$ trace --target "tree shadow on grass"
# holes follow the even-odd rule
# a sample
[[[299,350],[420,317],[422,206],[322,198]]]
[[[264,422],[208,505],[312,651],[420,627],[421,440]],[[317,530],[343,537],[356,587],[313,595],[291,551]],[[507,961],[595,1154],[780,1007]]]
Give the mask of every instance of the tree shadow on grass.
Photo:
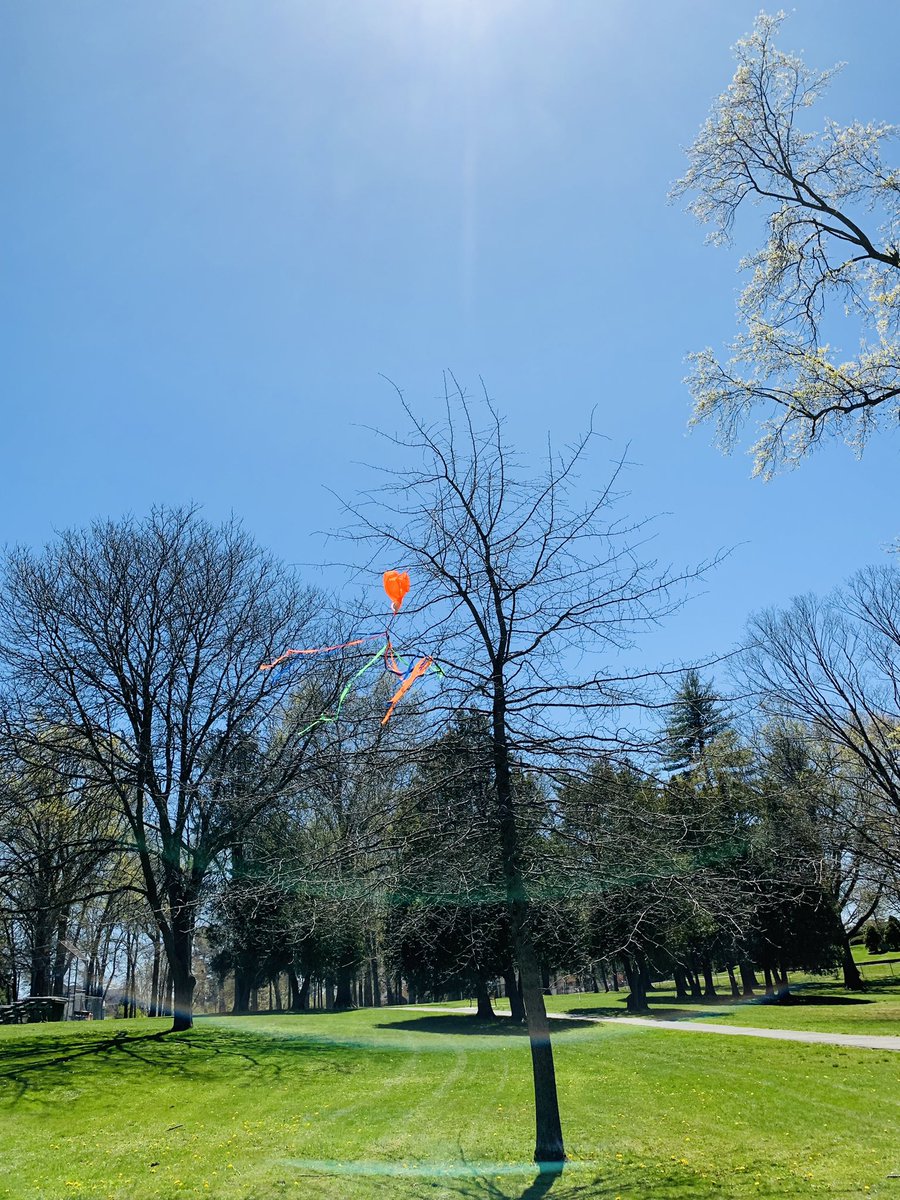
[[[5,1042],[0,1049],[0,1103],[15,1103],[29,1091],[71,1086],[103,1088],[112,1070],[118,1079],[133,1077],[135,1084],[146,1084],[148,1077],[203,1079],[234,1073],[236,1066],[270,1079],[279,1079],[284,1071],[350,1071],[354,1069],[341,1049],[297,1038],[255,1041],[248,1047],[248,1037],[231,1031],[207,1028],[174,1034],[169,1030],[135,1034],[120,1030],[110,1037],[91,1029],[75,1039],[69,1030],[54,1036],[46,1033]]]
[[[449,1034],[463,1036],[483,1036],[521,1038],[527,1037],[527,1031],[524,1025],[514,1022],[508,1017],[498,1017],[492,1020],[482,1020],[473,1015],[431,1014],[404,1020],[380,1023],[375,1027],[391,1030],[403,1030],[419,1033]],[[584,1032],[585,1022],[577,1020],[568,1020],[560,1018],[552,1020],[551,1031],[557,1033],[577,1030]]]
[[[387,1178],[372,1177],[367,1181],[366,1192],[367,1200],[383,1196],[385,1200],[446,1200],[451,1195],[461,1200],[557,1200],[610,1200],[627,1186],[631,1194],[635,1194],[633,1181],[626,1184],[621,1176],[575,1162],[571,1166],[552,1164],[540,1169],[535,1164],[533,1174],[522,1172],[521,1176],[478,1174],[455,1178],[440,1175],[433,1178],[418,1176],[414,1183],[395,1176]],[[681,1200],[689,1194],[712,1196],[712,1192],[706,1187],[698,1188],[696,1193],[685,1190],[691,1184],[683,1178],[664,1177],[646,1181],[646,1191],[641,1193],[656,1200]]]
[[[806,1007],[829,1006],[846,1006],[870,1004],[874,1002],[873,998],[856,995],[842,995],[824,994],[818,995],[807,992],[789,992],[771,1001],[775,1007]]]

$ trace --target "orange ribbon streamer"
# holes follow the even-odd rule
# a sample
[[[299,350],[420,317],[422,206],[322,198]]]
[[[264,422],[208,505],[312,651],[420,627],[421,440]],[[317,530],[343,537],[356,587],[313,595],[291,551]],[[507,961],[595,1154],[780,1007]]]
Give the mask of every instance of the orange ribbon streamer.
[[[434,661],[429,657],[425,657],[418,660],[411,669],[406,678],[391,699],[390,706],[381,723],[383,727],[389,720],[397,704],[418,678],[425,674]]]
[[[290,649],[272,661],[260,666],[258,670],[269,670],[279,665],[289,658],[298,655],[313,655],[356,646],[383,636],[382,633],[344,643],[326,647],[303,649]]]

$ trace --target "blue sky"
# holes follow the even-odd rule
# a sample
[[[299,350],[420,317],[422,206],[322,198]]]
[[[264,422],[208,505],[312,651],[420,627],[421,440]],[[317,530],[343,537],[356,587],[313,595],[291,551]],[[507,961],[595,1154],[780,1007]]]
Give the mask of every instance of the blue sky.
[[[383,455],[362,426],[402,424],[386,374],[424,417],[436,412],[446,367],[473,390],[482,376],[523,451],[570,439],[596,407],[596,424],[611,439],[594,455],[598,471],[629,443],[633,513],[662,513],[653,553],[678,565],[735,546],[695,602],[644,643],[648,659],[670,661],[725,650],[738,639],[750,610],[836,584],[898,537],[896,436],[885,435],[859,461],[838,445],[769,485],[751,479],[748,457],[722,458],[704,429],[688,435],[684,355],[733,333],[738,251],[704,247],[702,230],[665,197],[709,104],[732,76],[730,45],[751,27],[758,5],[737,0],[371,0],[54,4],[32,0],[0,10],[0,125],[6,181],[0,197],[3,234],[0,304],[3,410],[0,541],[42,544],[59,528],[164,502],[198,501],[212,519],[237,512],[255,535],[290,562],[320,562],[331,554],[315,533],[340,521],[329,487],[351,493],[363,478],[357,463]],[[900,9],[886,0],[848,9],[836,0],[802,0],[790,14],[780,41],[817,66],[848,62],[816,114],[841,120],[893,118]]]

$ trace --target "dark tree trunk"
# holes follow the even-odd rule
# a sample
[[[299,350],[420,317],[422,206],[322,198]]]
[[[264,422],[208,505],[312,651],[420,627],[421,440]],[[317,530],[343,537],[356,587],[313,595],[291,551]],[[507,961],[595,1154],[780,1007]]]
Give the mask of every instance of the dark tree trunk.
[[[242,963],[235,966],[234,977],[234,992],[233,1013],[246,1013],[250,1011],[251,1004],[252,976]]]
[[[673,974],[676,990],[676,1000],[686,1002],[690,999],[688,991],[687,976],[683,967],[676,965],[673,969]]]
[[[615,993],[620,991],[618,964],[616,959],[611,960],[612,989]]]
[[[65,995],[65,975],[70,961],[69,954],[65,946],[65,941],[68,929],[69,910],[65,909],[60,913],[57,925],[56,936],[56,945],[52,971],[51,994],[57,996]]]
[[[532,1061],[535,1102],[535,1162],[561,1163],[565,1158],[552,1046],[543,993],[541,969],[535,952],[530,925],[528,900],[524,882],[507,738],[504,681],[499,670],[495,674],[492,719],[493,763],[498,815],[499,839],[510,924],[521,980]]]
[[[272,983],[274,991],[275,1007],[277,1012],[283,1012],[283,1004],[280,983],[280,975],[276,975],[273,979]]]
[[[514,967],[510,965],[503,973],[506,993],[509,999],[511,1019],[518,1024],[524,1023],[526,1016],[521,987],[517,979]]]
[[[729,961],[726,965],[732,998],[738,999],[741,993],[735,975],[733,966]]]
[[[739,962],[739,972],[741,977],[742,993],[743,997],[752,997],[756,994],[754,990],[758,985],[752,966],[746,959]]]
[[[55,921],[53,915],[44,910],[36,914],[32,930],[30,976],[30,994],[34,996],[45,996],[50,994],[52,975],[52,963],[56,944],[55,933]]]
[[[858,967],[853,957],[849,936],[845,933],[843,937],[842,950],[842,961],[843,985],[847,990],[860,991],[865,990],[865,984]]]
[[[630,954],[623,954],[623,961],[629,989],[629,994],[626,1001],[626,1009],[632,1013],[643,1013],[648,1011],[648,1003],[640,968],[634,956]]]
[[[740,968],[740,989],[745,997],[755,995],[754,989],[760,987],[760,981],[756,977],[756,973],[752,964],[748,959],[742,959],[737,966]]]
[[[352,989],[353,973],[349,967],[340,967],[337,971],[337,985],[333,1005],[334,1010],[346,1010],[354,1007]]]
[[[381,984],[379,974],[378,958],[374,955],[370,961],[371,988],[372,990],[372,1005],[376,1007],[381,1007]]]
[[[552,990],[549,969],[546,965],[541,965],[541,982],[543,994],[548,995],[552,995]]]
[[[161,957],[159,932],[155,932],[152,939],[153,949],[153,955],[151,985],[151,996],[149,1016],[154,1017],[159,1016],[160,1000],[159,994],[160,982],[160,961]]]
[[[699,978],[694,968],[687,971],[687,976],[691,992],[692,999],[699,1000],[703,998],[703,993]]]
[[[714,982],[711,962],[709,959],[705,959],[702,966],[704,981],[704,998],[711,999],[717,998],[717,994]]]
[[[310,975],[305,976],[302,986],[293,967],[289,967],[287,972],[288,978],[290,1001],[290,1008],[292,1012],[307,1011],[309,1006]]]
[[[192,937],[184,931],[178,931],[173,934],[173,945],[174,953],[171,968],[173,988],[173,1032],[180,1032],[193,1028],[193,997],[196,984],[196,979],[191,971],[192,949]]]
[[[763,970],[765,985],[765,991],[767,995],[771,995],[774,993],[775,989],[771,970],[768,965],[764,965]]]
[[[476,987],[477,1007],[476,1018],[486,1020],[494,1019],[495,1015],[492,1007],[491,998],[484,978],[480,974],[476,976]]]
[[[253,981],[245,967],[240,965],[234,968],[234,1003],[232,1009],[232,1013],[250,1013],[250,997]]]
[[[643,953],[638,953],[635,957],[636,964],[639,970],[641,978],[641,985],[645,994],[655,989],[651,979],[647,962]]]
[[[598,965],[600,970],[601,978],[603,985],[604,993],[609,993],[610,989],[605,963],[601,960]]]
[[[163,969],[159,993],[159,1008],[158,1015],[163,1016],[172,1016],[171,1001],[171,972],[167,962]]]

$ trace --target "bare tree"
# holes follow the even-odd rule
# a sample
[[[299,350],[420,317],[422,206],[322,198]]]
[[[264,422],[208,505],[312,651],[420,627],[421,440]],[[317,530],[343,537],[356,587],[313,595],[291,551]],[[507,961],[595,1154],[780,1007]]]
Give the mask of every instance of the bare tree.
[[[794,822],[806,828],[811,860],[808,869],[811,876],[818,879],[831,902],[841,929],[841,953],[844,987],[859,991],[865,986],[852,952],[851,941],[877,910],[891,875],[890,862],[874,844],[878,832],[872,818],[878,813],[878,801],[859,758],[809,725],[794,721],[768,725],[762,732],[763,784],[771,806],[793,811]]]
[[[854,858],[869,859],[878,878],[900,866],[900,593],[900,569],[884,566],[864,569],[825,599],[808,596],[797,598],[783,611],[765,611],[750,623],[751,645],[743,659],[748,685],[759,698],[763,712],[780,722],[800,721],[810,729],[813,738],[830,747],[827,769],[833,785],[842,796],[840,819],[846,828],[840,840],[852,845]]]
[[[722,362],[710,348],[693,355],[690,385],[695,402],[694,422],[715,419],[723,448],[731,450],[745,421],[759,409],[765,414],[755,447],[755,474],[770,475],[784,465],[794,465],[827,435],[842,435],[858,452],[880,420],[896,423],[900,385],[900,172],[881,163],[881,145],[895,130],[884,122],[841,125],[829,120],[818,134],[804,127],[805,110],[820,97],[836,70],[813,71],[795,56],[778,49],[773,43],[783,17],[761,14],[751,34],[736,44],[737,71],[688,151],[689,169],[673,190],[674,197],[692,196],[688,209],[702,222],[713,226],[710,241],[728,242],[739,211],[751,201],[767,212],[767,241],[740,264],[751,274],[738,306],[745,328],[730,346],[731,358]],[[843,315],[846,333],[859,350],[845,359],[828,341]]]
[[[141,883],[161,935],[174,985],[174,1030],[192,1025],[192,941],[202,889],[211,866],[235,842],[237,831],[276,795],[291,787],[302,769],[305,738],[286,735],[283,723],[273,736],[273,717],[286,697],[291,680],[259,669],[260,663],[312,631],[318,601],[232,521],[215,529],[190,509],[159,509],[144,520],[98,523],[87,530],[65,532],[40,555],[23,548],[8,555],[0,606],[0,657],[5,666],[5,686],[19,754],[26,760],[35,753],[34,725],[63,731],[77,746],[94,782],[113,793],[141,868]],[[295,730],[302,729],[303,713],[296,712]]]
[[[75,914],[85,903],[121,890],[121,879],[116,879],[114,858],[122,828],[118,812],[110,809],[110,789],[97,786],[76,747],[56,729],[34,735],[29,762],[10,756],[0,776],[0,906],[8,920],[19,922],[28,944],[30,977],[30,995],[61,995],[71,956],[65,946]]]
[[[388,472],[383,486],[347,506],[352,522],[346,534],[372,546],[372,563],[410,567],[416,577],[408,621],[415,625],[414,653],[432,653],[442,661],[447,677],[429,709],[434,720],[468,708],[486,713],[491,741],[496,836],[499,844],[508,913],[523,990],[534,1077],[537,1162],[559,1162],[565,1157],[553,1058],[533,928],[521,832],[524,816],[515,782],[517,769],[547,773],[577,755],[608,752],[630,739],[621,714],[626,707],[642,701],[645,678],[607,663],[632,644],[636,631],[669,613],[678,602],[677,589],[691,578],[641,561],[647,526],[614,515],[624,466],[621,460],[585,503],[579,500],[577,473],[585,468],[591,432],[560,456],[550,448],[541,471],[521,462],[507,442],[501,419],[490,401],[473,405],[456,386],[447,397],[447,419],[435,427],[424,424],[403,404],[412,429],[407,437],[388,437],[393,452],[413,457],[412,467]]]

